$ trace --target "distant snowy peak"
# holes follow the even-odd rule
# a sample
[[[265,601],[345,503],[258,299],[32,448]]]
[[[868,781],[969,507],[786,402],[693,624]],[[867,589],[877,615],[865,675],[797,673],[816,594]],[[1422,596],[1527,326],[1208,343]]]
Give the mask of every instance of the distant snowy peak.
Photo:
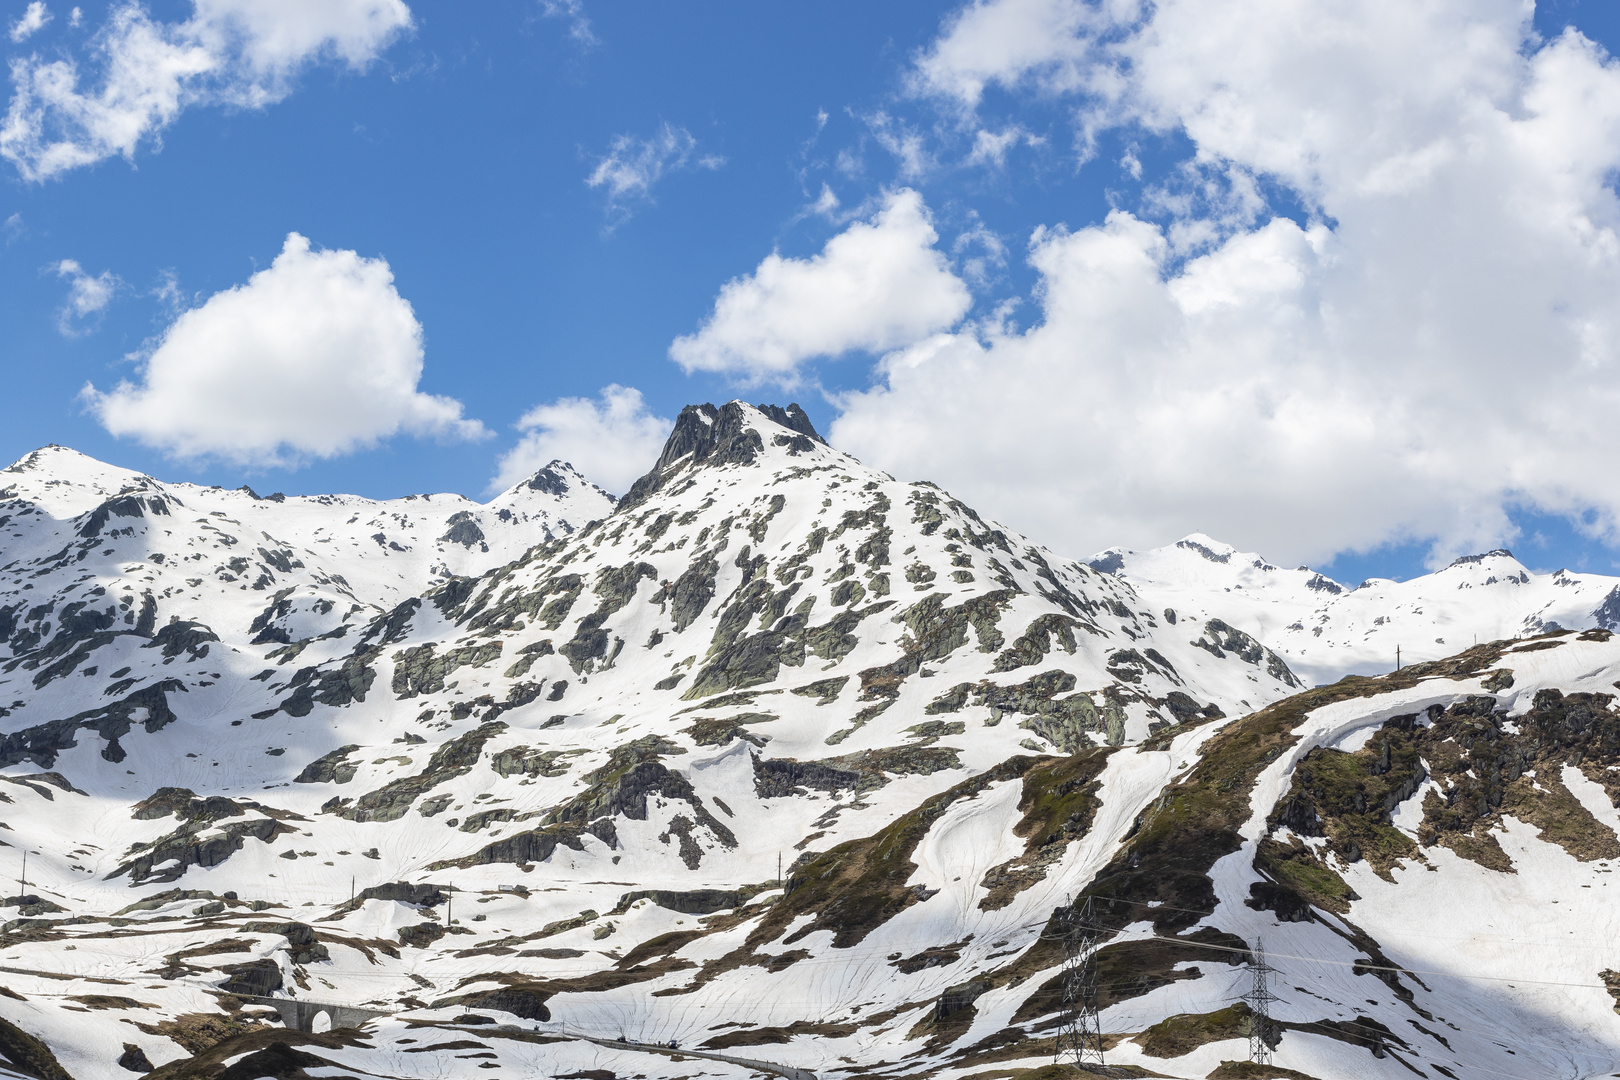
[[[29,590],[27,609],[39,608],[41,591],[64,589],[84,576],[139,584],[139,592],[151,595],[163,620],[173,616],[199,621],[230,642],[290,642],[338,632],[345,623],[362,621],[450,578],[476,576],[518,558],[530,548],[573,533],[611,514],[616,500],[565,462],[555,461],[485,505],[456,494],[412,495],[386,501],[341,494],[297,496],[160,481],[59,446],[44,446],[0,472],[0,542],[5,548],[4,569],[20,576],[0,581],[0,610]]]
[[[1317,683],[1331,682],[1348,673],[1371,674],[1392,668],[1395,663],[1440,658],[1477,642],[1532,635],[1560,629],[1620,628],[1620,578],[1571,573],[1534,574],[1505,549],[1463,556],[1441,570],[1403,582],[1372,577],[1351,589],[1305,566],[1290,571],[1197,532],[1173,544],[1143,552],[1114,548],[1092,557],[1090,567],[1128,582],[1149,604],[1173,609],[1185,616],[1218,617],[1247,632],[1280,653],[1294,671]]]
[[[1485,553],[1461,556],[1432,576],[1437,583],[1443,581],[1455,588],[1464,588],[1493,585],[1501,582],[1520,585],[1531,583],[1530,572],[1506,549],[1497,549]],[[1564,571],[1558,571],[1559,575],[1567,576]]]
[[[1111,547],[1088,560],[1093,569],[1125,579],[1133,583],[1200,589],[1243,590],[1303,599],[1323,595],[1339,595],[1347,591],[1343,585],[1305,566],[1289,570],[1275,566],[1257,553],[1245,552],[1201,533],[1192,533],[1173,544],[1143,552]]]
[[[153,490],[163,486],[152,477],[108,464],[69,448],[53,444],[33,451],[0,472],[0,499],[23,495],[53,517],[71,517],[89,510],[109,497],[138,490]]]
[[[1239,556],[1241,561],[1242,554],[1235,548],[1200,533],[1193,533],[1177,542],[1174,546],[1179,549],[1195,553],[1208,561],[1223,564],[1229,564],[1233,556]],[[1256,557],[1256,563],[1264,563]]]
[[[617,499],[567,462],[555,460],[483,505],[455,493],[421,494],[381,500],[342,494],[287,496],[279,492],[263,495],[247,484],[234,489],[185,483],[165,483],[148,475],[110,465],[72,449],[53,444],[33,451],[0,472],[0,494],[5,498],[25,498],[58,520],[90,513],[109,498],[145,492],[161,493],[181,501],[201,499],[214,503],[208,510],[264,504],[328,508],[334,517],[347,517],[373,509],[444,507],[446,520],[463,511],[487,512],[500,521],[530,520],[539,515],[558,524],[558,531],[571,532],[612,512]]]
[[[541,514],[557,522],[559,532],[572,532],[611,513],[617,504],[617,498],[587,478],[569,462],[554,460],[531,476],[496,496],[484,507],[501,519],[503,513],[531,516]]]
[[[508,500],[529,497],[534,494],[561,499],[590,492],[594,497],[606,500],[610,505],[616,501],[615,497],[588,479],[569,462],[555,459],[531,476],[508,489],[495,499],[492,504]]]

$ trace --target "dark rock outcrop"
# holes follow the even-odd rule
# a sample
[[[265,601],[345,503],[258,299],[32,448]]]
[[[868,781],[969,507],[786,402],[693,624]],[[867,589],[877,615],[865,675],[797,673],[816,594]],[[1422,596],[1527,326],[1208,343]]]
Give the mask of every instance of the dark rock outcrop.
[[[751,464],[764,449],[759,432],[745,426],[745,412],[740,402],[733,401],[717,409],[713,404],[694,405],[683,408],[654,468],[638,480],[620,501],[617,509],[622,511],[638,505],[663,488],[676,466],[684,462],[689,466],[737,464]],[[806,440],[803,448],[808,449],[810,441],[825,443],[801,407],[794,402],[785,409],[774,405],[756,406],[770,420],[796,433],[797,437]],[[791,444],[795,437],[787,435],[790,451],[800,448]]]
[[[123,1046],[123,1051],[117,1060],[118,1065],[128,1071],[136,1073],[146,1073],[152,1071],[155,1067],[145,1053],[138,1045],[125,1042]]]
[[[29,1034],[8,1021],[0,1019],[0,1058],[16,1071],[39,1080],[73,1080],[72,1076],[63,1069],[48,1046],[41,1040]]]
[[[266,959],[225,966],[220,969],[230,977],[219,988],[224,993],[251,996],[268,996],[283,987],[283,976],[280,966],[273,960]]]

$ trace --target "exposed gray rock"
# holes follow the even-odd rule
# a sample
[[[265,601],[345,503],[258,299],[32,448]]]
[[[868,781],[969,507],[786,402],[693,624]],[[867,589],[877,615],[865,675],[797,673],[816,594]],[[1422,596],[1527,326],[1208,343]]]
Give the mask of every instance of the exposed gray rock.
[[[836,701],[844,686],[848,683],[850,676],[844,675],[820,680],[792,689],[792,693],[802,696],[819,698],[817,705],[827,705]]]
[[[445,534],[439,538],[440,542],[460,544],[468,549],[476,546],[488,551],[485,535],[469,511],[461,511],[452,515],[447,521],[448,528]]]
[[[135,1044],[126,1042],[116,1063],[125,1070],[140,1074],[151,1072],[155,1067],[142,1048]]]
[[[244,932],[283,936],[288,942],[287,952],[293,963],[303,965],[331,959],[326,945],[318,941],[312,927],[298,922],[251,922],[241,925]]]
[[[424,694],[432,694],[443,690],[447,676],[462,666],[482,667],[498,659],[502,651],[502,642],[496,640],[485,643],[457,648],[438,655],[433,643],[398,651],[394,655],[395,669],[392,680],[392,690],[398,699],[405,700]]]
[[[1204,628],[1206,636],[1202,636],[1192,644],[1209,652],[1218,659],[1230,652],[1245,662],[1257,666],[1263,663],[1268,674],[1289,686],[1302,688],[1303,684],[1280,657],[1248,634],[1230,626],[1220,619],[1209,619]]]
[[[299,670],[289,682],[294,691],[279,703],[278,709],[296,717],[307,715],[316,703],[334,707],[341,707],[357,701],[363,702],[376,676],[373,664],[383,651],[381,645],[362,645],[333,668],[307,667]],[[256,718],[271,714],[256,714]]]
[[[539,750],[525,746],[516,746],[492,754],[490,761],[491,767],[498,775],[557,776],[567,774],[571,764],[565,759],[587,753],[583,750],[571,750],[565,751]]]
[[[186,651],[194,661],[208,656],[209,644],[221,640],[208,626],[195,621],[175,619],[155,632],[151,641],[142,647],[149,648],[161,648],[163,657],[172,659]]]
[[[295,830],[281,822],[268,817],[257,817],[242,821],[230,821],[217,826],[217,832],[208,835],[215,827],[212,820],[205,817],[182,825],[174,831],[148,844],[136,845],[132,852],[140,852],[106,876],[109,880],[127,874],[133,883],[177,881],[192,865],[208,868],[219,865],[240,849],[248,838],[269,842],[278,835]]]
[[[58,753],[77,745],[76,733],[81,727],[95,731],[107,742],[102,752],[103,758],[116,763],[124,759],[125,754],[118,740],[129,733],[132,726],[131,717],[139,710],[144,710],[143,729],[149,733],[156,733],[177,718],[168,704],[167,695],[173,692],[185,692],[186,686],[178,679],[167,679],[134,692],[112,704],[85,711],[74,716],[0,736],[0,768],[27,760],[47,769],[54,765]]]
[[[754,754],[753,759],[756,794],[761,798],[780,798],[803,794],[809,789],[832,792],[854,788],[861,779],[861,773],[822,762],[801,762],[791,758],[766,759]]]
[[[504,675],[508,678],[518,678],[528,673],[535,661],[543,656],[555,654],[555,650],[550,639],[543,639],[521,647],[518,651],[519,659],[506,669]]]
[[[391,821],[403,817],[417,797],[439,784],[469,772],[478,760],[487,741],[508,728],[503,721],[490,721],[441,745],[421,773],[396,780],[355,800],[333,799],[321,809],[353,821]]]
[[[171,516],[167,499],[161,495],[144,496],[133,494],[126,494],[109,499],[87,514],[77,530],[79,536],[87,538],[98,536],[111,518],[139,518],[147,516],[148,512],[156,516]]]
[[[1073,630],[1085,626],[1072,617],[1059,614],[1046,614],[1033,619],[1013,645],[998,656],[994,668],[998,673],[1043,662],[1055,641],[1067,653],[1072,655],[1077,647]]]
[[[352,780],[357,770],[357,764],[347,760],[348,756],[360,750],[357,744],[349,744],[327,753],[309,764],[293,779],[297,783],[331,783],[344,784]]]

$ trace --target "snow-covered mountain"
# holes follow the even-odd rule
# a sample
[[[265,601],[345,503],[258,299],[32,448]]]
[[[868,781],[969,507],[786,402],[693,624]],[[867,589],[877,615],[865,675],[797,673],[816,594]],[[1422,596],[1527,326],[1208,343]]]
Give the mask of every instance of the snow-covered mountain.
[[[1172,545],[1143,552],[1114,548],[1093,556],[1088,565],[1126,581],[1153,607],[1167,606],[1200,617],[1216,614],[1269,645],[1307,682],[1324,685],[1350,673],[1371,675],[1395,669],[1398,647],[1404,663],[1446,657],[1479,642],[1531,635],[1559,629],[1620,628],[1620,577],[1560,571],[1549,574],[1532,573],[1505,549],[1465,556],[1439,571],[1402,582],[1375,578],[1349,587],[1307,568],[1285,569],[1201,534],[1192,534]]]
[[[1016,1076],[1050,1059],[1062,1001],[1054,912],[1088,893],[1104,929],[1099,1000],[1110,1060],[1169,1076],[1607,1075],[1620,1059],[1612,960],[1575,939],[1602,940],[1606,871],[1620,852],[1620,731],[1606,686],[1620,678],[1620,645],[1601,629],[1479,645],[1450,660],[1306,691],[1287,661],[1288,597],[1313,590],[1308,572],[1278,571],[1181,548],[1084,565],[1002,528],[931,484],[899,482],[826,445],[800,409],[732,404],[684,409],[660,460],[618,503],[559,463],[485,506],[445,495],[401,500],[297,499],[165,484],[48,447],[0,477],[0,873],[19,875],[0,924],[0,1067],[40,1079],[227,1077],[536,1075],[547,1076]],[[1245,1073],[1244,958],[1262,938],[1283,972],[1271,1036],[1289,1073]],[[288,1033],[275,1009],[299,1002],[371,1009],[358,1032]],[[676,1039],[680,1061],[645,1044]]]

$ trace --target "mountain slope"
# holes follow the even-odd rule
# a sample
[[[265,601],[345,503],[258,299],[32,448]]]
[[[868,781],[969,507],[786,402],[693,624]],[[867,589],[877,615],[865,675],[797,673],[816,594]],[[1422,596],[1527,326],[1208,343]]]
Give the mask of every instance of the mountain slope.
[[[800,410],[735,403],[684,409],[657,465],[613,508],[559,465],[566,492],[519,490],[505,503],[298,504],[155,482],[52,449],[7,480],[0,672],[0,864],[28,850],[26,887],[4,900],[0,968],[0,1064],[40,1075],[33,1036],[78,1080],[159,1068],[160,1077],[500,1075],[666,1075],[672,1062],[616,1038],[666,1041],[823,1075],[1007,1076],[1049,1061],[1062,998],[1055,912],[1088,893],[1102,931],[1100,1004],[1111,1059],[1169,1076],[1203,1077],[1247,1053],[1243,958],[1262,939],[1281,970],[1277,1061],[1316,1078],[1428,1075],[1606,1075],[1620,1054],[1602,950],[1563,944],[1606,927],[1605,874],[1620,851],[1620,727],[1611,706],[1620,648],[1603,630],[1481,645],[1452,660],[1304,691],[1285,661],[1244,630],[1254,611],[1188,587],[1173,603],[1002,529],[932,485],[900,483],[825,445]],[[287,1035],[267,1002],[298,1000],[378,1009],[361,1034]],[[685,1057],[679,1075],[742,1077],[753,1065]],[[287,590],[333,604],[317,618],[274,608]],[[471,520],[485,540],[436,539]]]

